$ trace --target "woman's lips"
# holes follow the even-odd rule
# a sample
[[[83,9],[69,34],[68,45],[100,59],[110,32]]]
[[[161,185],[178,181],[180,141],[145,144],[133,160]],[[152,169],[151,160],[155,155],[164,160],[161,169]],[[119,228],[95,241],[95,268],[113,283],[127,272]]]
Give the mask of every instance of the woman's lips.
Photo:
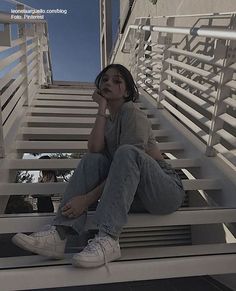
[[[103,88],[101,91],[105,93],[111,92],[112,91],[108,88]]]

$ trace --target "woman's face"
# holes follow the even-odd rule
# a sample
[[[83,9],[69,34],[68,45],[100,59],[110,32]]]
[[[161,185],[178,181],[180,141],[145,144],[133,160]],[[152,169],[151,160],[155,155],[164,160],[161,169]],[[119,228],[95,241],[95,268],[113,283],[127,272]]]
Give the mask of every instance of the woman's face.
[[[105,72],[101,78],[100,83],[100,87],[101,95],[105,97],[108,100],[114,100],[123,99],[128,96],[127,93],[126,84],[124,79],[118,70],[114,69],[115,68],[110,68]]]

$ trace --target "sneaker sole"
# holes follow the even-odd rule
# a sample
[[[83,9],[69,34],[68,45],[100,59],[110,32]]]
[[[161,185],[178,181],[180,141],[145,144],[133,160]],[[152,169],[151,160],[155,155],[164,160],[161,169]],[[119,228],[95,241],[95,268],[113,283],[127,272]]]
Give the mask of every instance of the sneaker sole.
[[[93,262],[79,260],[75,258],[72,258],[72,265],[75,267],[92,268],[98,267],[106,264],[105,263],[104,261],[97,262],[99,261]],[[118,254],[117,254],[111,259],[106,263],[113,261],[114,261],[120,258],[121,257],[121,253]]]
[[[19,247],[27,251],[29,251],[35,253],[39,255],[45,256],[54,259],[64,259],[64,254],[53,252],[52,251],[39,248],[36,247],[31,245],[27,242],[25,241],[21,238],[17,236],[15,236],[12,238],[12,242]]]

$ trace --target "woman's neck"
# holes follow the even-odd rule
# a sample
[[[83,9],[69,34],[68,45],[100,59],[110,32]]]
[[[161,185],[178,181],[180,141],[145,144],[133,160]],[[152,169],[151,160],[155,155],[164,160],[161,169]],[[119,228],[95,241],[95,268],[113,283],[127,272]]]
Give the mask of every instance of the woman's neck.
[[[120,109],[124,103],[124,100],[109,100],[107,103],[107,105],[109,112],[111,116],[111,119],[114,119],[114,117],[116,114]]]

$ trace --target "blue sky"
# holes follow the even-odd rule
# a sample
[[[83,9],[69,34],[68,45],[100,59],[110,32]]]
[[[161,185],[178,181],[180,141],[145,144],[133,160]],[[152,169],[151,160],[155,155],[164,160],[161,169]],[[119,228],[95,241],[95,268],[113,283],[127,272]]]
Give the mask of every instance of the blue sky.
[[[52,60],[54,80],[77,81],[93,81],[100,70],[100,59],[99,36],[99,0],[22,0],[21,2],[38,9],[67,9],[67,15],[63,14],[46,14],[44,18],[48,21],[49,31],[49,37]],[[113,12],[113,34],[116,34],[119,15],[119,0],[112,0]],[[8,10],[15,7],[10,4],[6,4],[5,0],[0,2],[0,10]]]

